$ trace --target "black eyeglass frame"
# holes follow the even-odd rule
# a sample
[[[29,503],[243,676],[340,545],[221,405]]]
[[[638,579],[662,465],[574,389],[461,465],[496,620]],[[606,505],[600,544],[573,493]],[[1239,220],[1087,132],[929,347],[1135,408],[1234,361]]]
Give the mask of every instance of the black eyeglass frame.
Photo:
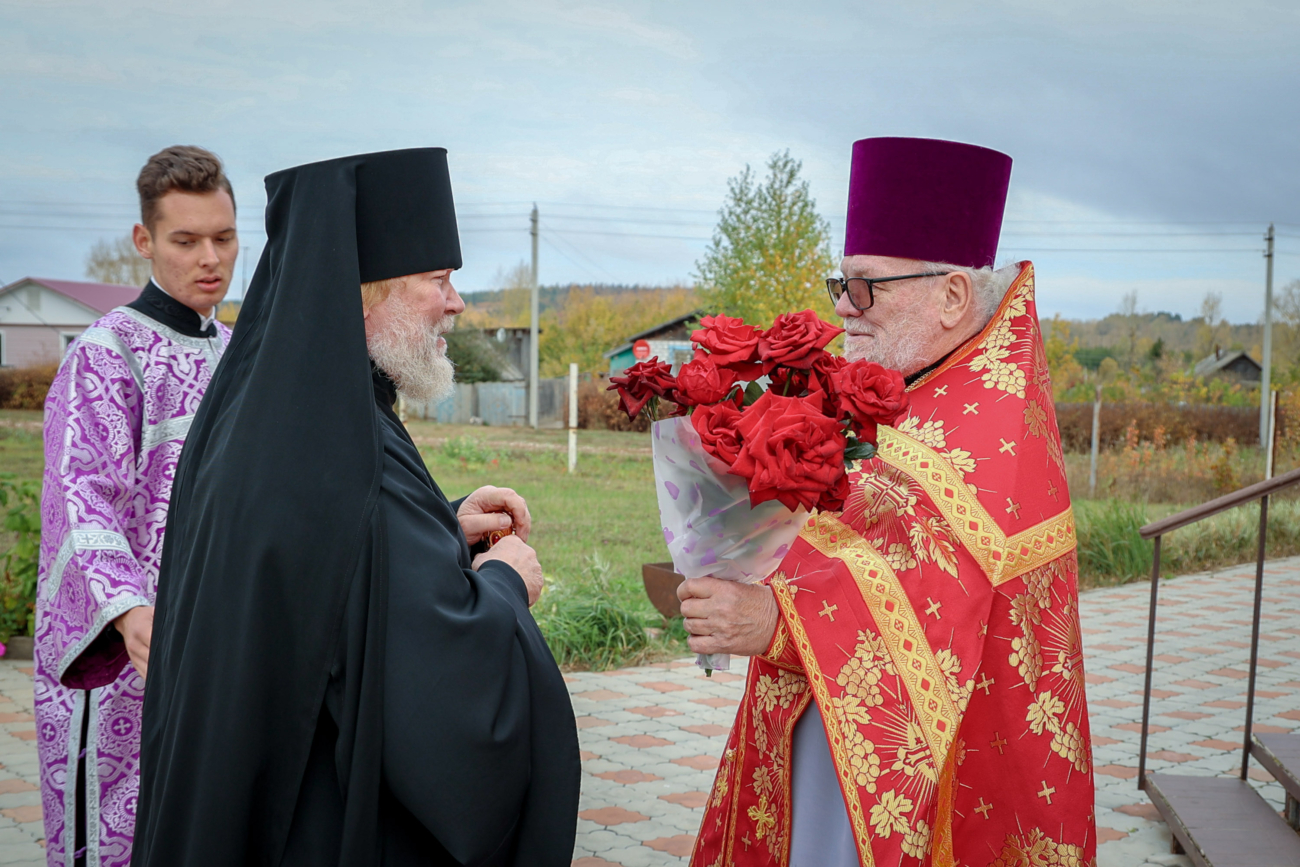
[[[851,304],[859,311],[864,311],[874,306],[874,289],[877,284],[903,280],[939,276],[945,276],[953,272],[926,272],[921,273],[878,278],[855,277],[842,279],[833,277],[826,279],[826,286],[833,304],[838,304],[839,297],[847,293]],[[860,281],[866,284],[868,295],[868,304],[864,307],[855,300],[848,285],[854,281]]]

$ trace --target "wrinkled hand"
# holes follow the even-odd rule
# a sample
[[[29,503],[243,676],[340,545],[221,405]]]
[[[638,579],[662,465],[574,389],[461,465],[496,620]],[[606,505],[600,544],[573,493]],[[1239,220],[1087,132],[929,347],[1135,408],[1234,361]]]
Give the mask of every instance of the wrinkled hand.
[[[761,654],[769,647],[777,625],[778,610],[771,588],[762,584],[746,584],[706,577],[682,581],[677,590],[686,631],[691,634],[688,643],[691,650],[700,654],[723,653],[750,656]]]
[[[463,532],[469,544],[473,545],[491,533],[509,528],[513,525],[515,534],[526,543],[531,530],[531,517],[524,499],[512,489],[488,486],[476,490],[462,502],[457,515]]]
[[[526,587],[528,596],[528,604],[530,608],[540,597],[544,584],[543,574],[534,549],[527,545],[518,535],[504,537],[488,551],[478,556],[473,562],[473,567],[477,570],[485,563],[492,560],[500,560],[511,566],[522,578]]]
[[[142,606],[131,609],[113,621],[114,626],[124,638],[130,661],[139,673],[142,679],[146,679],[154,614],[154,606]]]

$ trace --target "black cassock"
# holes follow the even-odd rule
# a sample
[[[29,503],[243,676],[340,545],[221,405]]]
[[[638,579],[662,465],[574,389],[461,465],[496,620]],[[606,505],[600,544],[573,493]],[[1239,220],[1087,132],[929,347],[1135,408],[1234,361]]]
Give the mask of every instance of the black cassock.
[[[438,489],[392,408],[394,387],[366,355],[359,282],[461,265],[443,150],[428,149],[353,157],[291,169],[268,177],[267,242],[229,347],[195,417],[177,471],[164,548],[145,700],[139,810],[133,864],[142,867],[354,867],[458,864],[567,867],[573,855],[580,770],[575,723],[564,682],[530,614],[523,580],[507,564],[490,561],[476,572],[453,506]]]
[[[391,383],[377,373],[376,392],[385,452],[378,518],[385,527],[374,539],[386,541],[387,574],[383,679],[383,752],[379,819],[384,865],[541,864],[546,851],[572,852],[573,824],[564,807],[576,803],[578,757],[572,710],[562,678],[528,609],[526,588],[517,572],[500,561],[488,561],[478,573],[470,570],[470,554],[456,517],[456,504],[449,503],[430,476],[405,429],[391,409]],[[335,762],[340,721],[347,719],[348,671],[359,669],[368,630],[370,580],[359,574],[348,603],[346,637],[340,644],[290,833],[283,867],[328,864],[339,846],[344,815]],[[519,841],[518,816],[547,815],[553,820],[533,828]]]

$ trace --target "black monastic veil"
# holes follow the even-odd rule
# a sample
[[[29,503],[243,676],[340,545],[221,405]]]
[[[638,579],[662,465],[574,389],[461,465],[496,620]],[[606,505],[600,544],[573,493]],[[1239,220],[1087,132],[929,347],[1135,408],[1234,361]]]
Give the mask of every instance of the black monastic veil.
[[[430,477],[392,408],[393,384],[368,362],[359,283],[461,265],[445,150],[424,149],[357,156],[299,167],[268,176],[267,241],[228,349],[194,420],[176,475],[161,570],[144,713],[141,796],[133,864],[143,867],[266,865],[569,865],[575,833],[579,763],[574,717],[561,676],[527,608],[523,580],[500,560],[475,572],[454,509]]]

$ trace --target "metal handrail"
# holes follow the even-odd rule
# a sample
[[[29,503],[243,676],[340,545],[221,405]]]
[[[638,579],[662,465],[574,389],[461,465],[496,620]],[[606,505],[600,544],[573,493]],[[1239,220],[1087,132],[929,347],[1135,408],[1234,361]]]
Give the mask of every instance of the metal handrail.
[[[1258,539],[1254,606],[1242,765],[1240,777],[1244,782],[1248,777],[1258,656],[1264,563],[1265,559],[1269,495],[1300,482],[1300,468],[1285,474],[1268,479],[1142,527],[1139,532],[1142,538],[1154,540],[1143,709],[1138,780],[1138,790],[1145,790],[1145,764],[1148,741],[1149,717],[1153,671],[1155,626],[1156,622],[1162,537],[1165,533],[1194,523],[1229,509],[1260,500],[1260,523]]]
[[[1151,539],[1201,520],[1223,511],[1269,495],[1300,480],[1300,468],[1287,473],[1271,478],[1207,502],[1169,517],[1148,524],[1139,529],[1142,539]]]

